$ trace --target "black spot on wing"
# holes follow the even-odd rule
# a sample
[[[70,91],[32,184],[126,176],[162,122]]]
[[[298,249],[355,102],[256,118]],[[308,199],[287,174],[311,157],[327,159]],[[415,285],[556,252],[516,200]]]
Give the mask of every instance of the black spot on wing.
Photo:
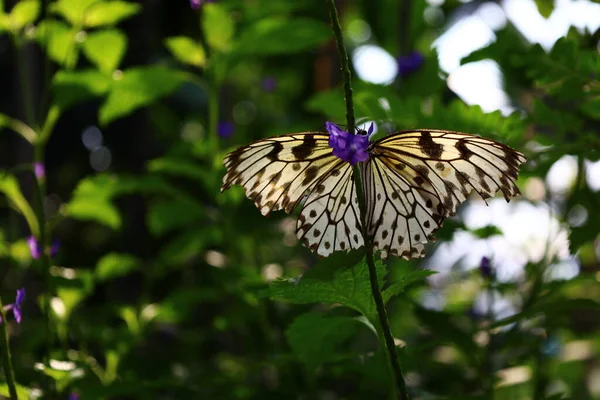
[[[277,161],[279,158],[279,153],[283,150],[283,146],[280,142],[276,141],[273,144],[271,151],[265,156],[271,161]]]
[[[439,159],[443,152],[443,145],[434,142],[431,136],[431,133],[427,131],[422,131],[419,140],[419,145],[424,153],[430,157],[434,159]]]
[[[292,148],[292,152],[294,156],[299,160],[303,160],[310,156],[316,146],[316,141],[313,135],[308,134],[304,136],[303,143],[299,145]]]

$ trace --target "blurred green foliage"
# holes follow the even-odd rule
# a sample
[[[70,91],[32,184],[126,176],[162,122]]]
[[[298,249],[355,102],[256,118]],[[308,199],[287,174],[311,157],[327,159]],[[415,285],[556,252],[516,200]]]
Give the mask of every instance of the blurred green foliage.
[[[344,122],[345,112],[337,57],[323,1],[223,0],[206,3],[194,12],[187,2],[141,2],[110,0],[0,1],[0,34],[8,43],[1,56],[28,82],[44,82],[38,88],[21,84],[8,102],[0,102],[0,175],[0,254],[3,297],[8,304],[18,287],[28,288],[22,325],[8,321],[19,398],[63,398],[76,393],[82,398],[353,399],[390,397],[390,380],[378,335],[378,326],[365,263],[359,253],[339,254],[319,261],[296,242],[296,218],[275,213],[265,220],[238,187],[220,194],[223,155],[237,147],[271,135],[322,129],[325,120]],[[503,72],[503,85],[516,111],[509,115],[468,105],[451,92],[432,45],[445,26],[425,16],[440,12],[449,20],[484,2],[406,0],[338,1],[346,35],[360,23],[372,32],[366,43],[378,45],[397,58],[416,49],[425,56],[420,69],[385,86],[353,79],[358,122],[377,121],[381,134],[400,129],[433,128],[470,132],[499,140],[524,152],[529,160],[518,179],[525,203],[548,206],[558,225],[569,232],[569,254],[577,259],[580,273],[572,279],[548,279],[553,265],[560,261],[549,244],[541,258],[528,259],[521,278],[512,281],[490,280],[457,264],[449,273],[435,274],[435,259],[377,262],[378,275],[411,395],[416,399],[600,399],[600,375],[599,190],[588,185],[585,166],[600,159],[600,63],[597,32],[571,30],[548,51],[527,42],[511,22],[495,31],[495,41],[462,59],[462,63],[493,59]],[[108,170],[92,171],[84,148],[71,145],[81,136],[81,119],[85,126],[99,124],[115,158]],[[460,218],[448,220],[427,254],[433,254],[464,232],[490,242],[506,234],[494,225],[469,230]],[[32,260],[25,238],[41,231],[62,244],[48,271],[41,260]],[[574,156],[578,169],[566,191],[553,194],[545,180],[552,166],[566,155]],[[48,164],[41,199],[33,187],[30,155],[32,146],[41,150]],[[509,299],[515,310],[506,315],[474,307],[480,297]],[[540,13],[547,18],[554,11],[554,2],[535,0]],[[424,299],[432,293],[444,297],[441,306],[427,305]],[[28,105],[39,112],[34,121],[24,117]],[[349,51],[361,44],[347,35]],[[586,218],[574,224],[572,216],[583,211]],[[223,134],[223,123],[230,123],[234,132]],[[8,396],[8,385],[1,383],[0,395]],[[40,227],[40,204],[46,218]],[[12,85],[10,73],[2,81]]]

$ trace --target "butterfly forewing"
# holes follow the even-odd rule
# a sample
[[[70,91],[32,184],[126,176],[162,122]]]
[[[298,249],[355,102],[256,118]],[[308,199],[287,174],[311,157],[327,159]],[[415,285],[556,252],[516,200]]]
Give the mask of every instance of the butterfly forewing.
[[[307,197],[297,225],[297,235],[306,246],[320,255],[326,256],[335,250],[347,250],[361,246],[363,242],[360,227],[356,195],[351,166],[333,155],[332,148],[328,145],[329,136],[323,133],[309,132],[263,139],[229,153],[225,158],[224,163],[227,169],[221,190],[226,190],[235,184],[243,185],[247,197],[252,200],[264,216],[273,211],[284,209],[285,213],[291,213],[303,198]]]
[[[473,189],[485,199],[501,190],[506,200],[520,193],[515,184],[519,165],[526,160],[523,155],[507,146],[491,140],[471,135],[446,131],[417,130],[396,133],[374,143],[371,150],[371,156],[362,170],[363,179],[366,183],[368,233],[373,239],[374,249],[382,251],[382,257],[386,259],[388,252],[408,258],[424,255],[424,243],[433,240],[432,233],[439,228],[446,217],[454,214],[459,206]]]

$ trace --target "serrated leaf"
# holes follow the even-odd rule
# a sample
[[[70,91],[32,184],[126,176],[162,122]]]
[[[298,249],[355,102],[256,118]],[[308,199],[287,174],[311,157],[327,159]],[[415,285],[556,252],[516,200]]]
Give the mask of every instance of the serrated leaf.
[[[127,18],[136,14],[141,10],[141,5],[124,1],[103,1],[94,4],[85,12],[84,19],[84,26],[89,27],[97,27],[110,25],[114,25]]]
[[[91,5],[101,0],[59,0],[55,2],[50,4],[50,10],[66,19],[70,24],[75,26],[81,24],[83,20],[85,13]]]
[[[106,125],[111,122],[127,115],[139,108],[148,105],[178,89],[184,82],[186,78],[183,73],[158,66],[150,66],[134,68],[124,71],[122,78],[113,82],[113,88],[104,104],[101,107],[99,113],[99,119],[102,125]]]
[[[31,231],[35,236],[39,236],[39,227],[36,216],[28,202],[23,195],[20,188],[19,183],[15,176],[5,173],[0,172],[0,193],[4,194],[17,211],[25,218]]]
[[[96,278],[101,281],[117,278],[126,275],[140,266],[140,262],[138,258],[130,254],[122,253],[109,253],[100,259],[96,265],[95,274]]]
[[[78,71],[58,71],[53,78],[52,85],[55,103],[63,110],[82,102],[105,95],[109,90],[112,80],[111,78],[96,70],[82,70]]]
[[[83,50],[86,56],[98,69],[107,74],[111,73],[118,68],[127,47],[127,36],[120,31],[115,29],[107,29],[93,32],[88,34],[86,40],[83,45]]]
[[[75,34],[63,21],[49,20],[44,20],[39,23],[36,30],[36,34],[35,38],[38,43],[46,52],[47,56],[57,63],[63,66],[68,65],[76,54],[74,50],[75,44]]]
[[[235,51],[240,54],[276,54],[300,52],[320,46],[331,38],[331,32],[327,25],[319,21],[306,18],[297,18],[289,20],[278,18],[266,18],[256,23],[241,33],[239,40],[237,41]]]
[[[175,229],[186,227],[193,224],[198,225],[205,216],[204,210],[199,204],[178,200],[172,201],[159,201],[151,205],[147,215],[147,224],[150,231],[153,235],[159,236]]]
[[[200,44],[188,37],[182,36],[174,37],[166,39],[165,44],[175,58],[183,63],[192,65],[198,67],[203,67],[206,61],[206,57],[204,49]]]
[[[235,31],[235,27],[234,22],[229,12],[222,6],[218,4],[211,3],[203,5],[203,18],[202,25],[207,43],[212,49],[221,52],[225,52],[229,51],[232,45],[232,41]]]
[[[338,252],[321,260],[310,270],[298,279],[274,281],[264,294],[272,299],[283,300],[298,304],[312,303],[341,304],[356,310],[368,318],[371,322],[376,321],[376,313],[370,285],[368,266],[363,259],[356,264],[356,259],[360,257],[361,252],[354,252],[348,253]],[[380,288],[386,273],[386,267],[379,259],[375,265]]]
[[[40,9],[40,5],[38,0],[21,0],[15,5],[8,16],[8,20],[9,28],[15,31],[20,30],[28,24],[33,23],[38,18]]]
[[[291,348],[298,358],[304,362],[308,369],[315,369],[322,364],[336,360],[339,356],[339,349],[349,338],[353,336],[359,325],[354,318],[346,317],[329,317],[315,313],[306,313],[295,319],[286,331],[286,335]]]
[[[411,284],[424,279],[428,277],[437,273],[436,271],[419,269],[412,269],[405,275],[401,277],[384,290],[382,293],[383,300],[385,305],[392,297],[403,292],[405,288]]]

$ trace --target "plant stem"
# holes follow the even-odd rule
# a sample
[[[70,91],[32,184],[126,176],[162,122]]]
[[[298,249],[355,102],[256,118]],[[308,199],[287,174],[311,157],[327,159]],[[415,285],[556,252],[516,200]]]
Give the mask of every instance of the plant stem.
[[[354,179],[356,183],[358,199],[361,217],[362,229],[362,233],[365,243],[365,247],[364,245],[366,261],[368,265],[371,288],[378,314],[380,326],[379,333],[383,336],[388,356],[390,369],[396,386],[397,393],[402,400],[409,400],[408,391],[403,376],[395,345],[378,281],[373,255],[373,244],[366,227],[365,196],[359,170],[358,167],[354,169]],[[326,0],[328,4],[331,23],[335,37],[342,66],[342,73],[344,81],[344,85],[347,125],[347,131],[353,133],[355,129],[355,122],[352,96],[351,77],[349,66],[348,57],[344,46],[342,33],[338,15],[334,0]]]
[[[2,355],[6,379],[11,400],[15,400],[19,398],[18,397],[16,387],[14,370],[12,362],[12,358],[9,345],[9,341],[8,332],[6,328],[7,323],[6,314],[3,308],[2,302],[0,300],[0,314],[2,318],[2,322],[0,324],[0,339],[2,342]]]
[[[353,94],[351,83],[351,75],[347,53],[344,45],[342,32],[337,11],[334,0],[326,0],[329,5],[329,13],[332,27],[336,41],[338,53],[340,58],[344,86],[346,111],[347,127],[347,131],[354,134],[355,128],[355,122],[353,102]]]

